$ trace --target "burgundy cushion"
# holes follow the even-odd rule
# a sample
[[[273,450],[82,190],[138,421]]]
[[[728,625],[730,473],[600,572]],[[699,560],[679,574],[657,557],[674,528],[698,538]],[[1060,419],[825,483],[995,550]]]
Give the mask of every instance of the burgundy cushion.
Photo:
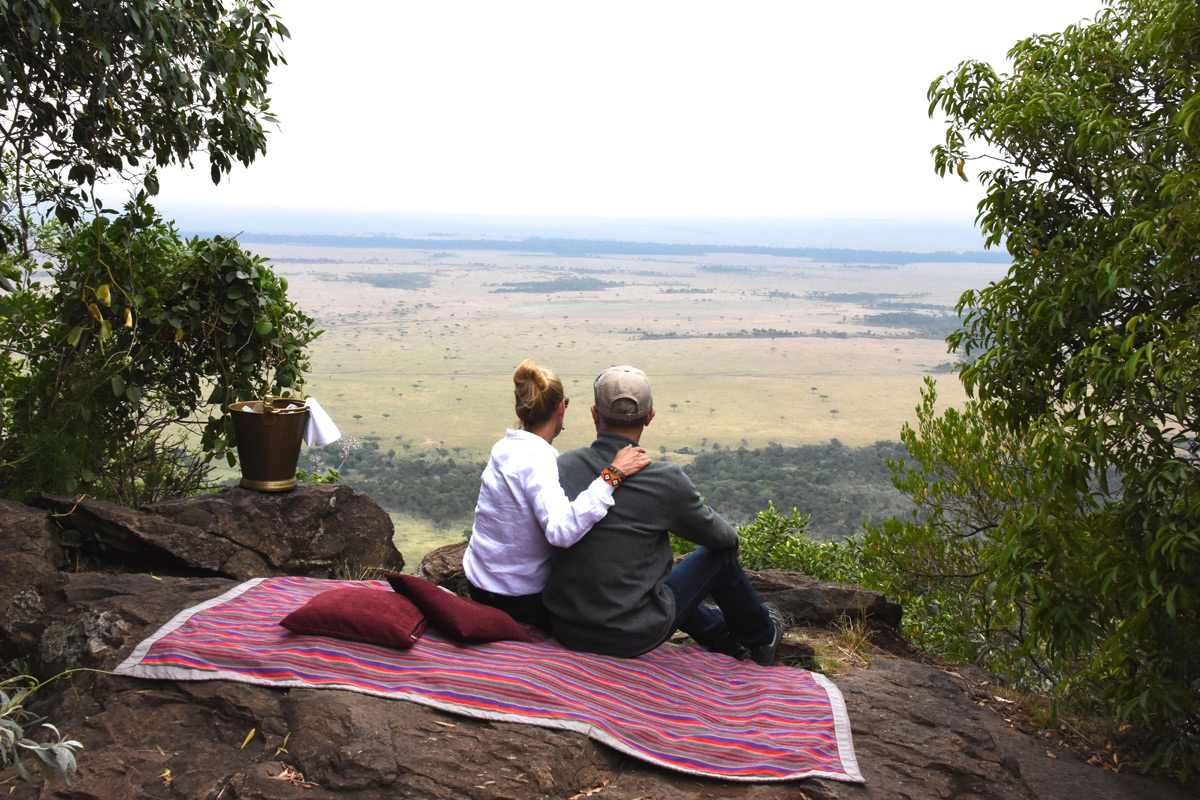
[[[390,573],[385,576],[395,592],[408,597],[414,604],[424,612],[430,623],[443,632],[461,641],[480,642],[503,640],[532,641],[528,631],[505,612],[449,592],[426,580],[414,576],[395,573]]]
[[[381,589],[355,587],[329,590],[315,596],[303,606],[287,615],[279,624],[297,634],[328,636],[379,645],[397,649],[410,649],[423,631],[426,623],[424,614],[406,597]]]

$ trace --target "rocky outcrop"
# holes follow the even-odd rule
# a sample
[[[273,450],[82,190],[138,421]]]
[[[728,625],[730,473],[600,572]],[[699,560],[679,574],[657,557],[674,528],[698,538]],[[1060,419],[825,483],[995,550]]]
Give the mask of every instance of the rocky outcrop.
[[[150,599],[138,602],[139,592],[133,591],[131,609],[141,609],[140,615],[119,617],[84,597],[68,617],[52,615],[47,597],[68,585],[68,555],[76,567],[107,573],[105,592],[121,592],[128,582],[118,573],[145,572],[141,577],[153,582],[168,576],[220,577],[237,580],[275,575],[300,575],[331,578],[356,574],[363,567],[400,571],[405,561],[393,543],[394,530],[389,515],[367,496],[341,484],[302,484],[292,492],[268,494],[235,488],[187,499],[157,503],[134,510],[95,500],[36,495],[30,499],[36,508],[0,500],[0,614],[0,658],[32,660],[46,671],[80,666],[99,667],[121,641],[112,641],[117,629],[136,628],[147,618],[161,618]],[[168,596],[160,600],[176,612],[187,606]]]
[[[0,561],[4,643],[43,663],[45,674],[75,670],[38,690],[35,710],[85,746],[74,785],[20,782],[0,772],[12,798],[78,800],[155,797],[247,799],[520,798],[619,798],[871,800],[897,798],[1051,799],[1058,798],[1181,800],[1189,795],[1171,784],[1091,768],[1051,741],[1022,734],[985,703],[988,688],[966,672],[879,654],[848,664],[832,675],[846,699],[865,786],[814,780],[786,784],[721,782],[656,769],[573,733],[463,718],[407,702],[330,689],[272,688],[222,681],[184,682],[138,680],[108,673],[142,640],[180,611],[224,592],[239,581],[191,563],[179,573],[69,571],[55,538],[61,530],[47,511],[0,504],[0,547],[14,558]],[[196,508],[163,513],[158,506],[126,519],[125,528],[141,531],[168,524],[234,539],[228,520],[238,515],[286,523],[292,537],[320,540],[329,533],[331,516],[308,515],[308,531],[287,515],[279,498],[256,495],[269,509],[255,513],[246,497],[234,512],[217,497],[195,499]],[[769,576],[781,593],[823,591],[785,576]],[[453,558],[443,553],[428,562],[453,577]],[[253,553],[271,552],[270,544],[242,539],[239,544]],[[343,504],[342,494],[323,488],[308,494]],[[286,565],[304,557],[299,550],[276,559]],[[817,608],[860,605],[829,598]],[[90,505],[86,514],[118,516]],[[255,524],[266,538],[279,529]],[[375,553],[378,542],[353,545]],[[356,538],[352,528],[330,535]],[[161,549],[166,538],[146,537]]]
[[[467,595],[468,585],[463,568],[463,560],[468,542],[464,541],[437,548],[426,554],[418,566],[415,574],[461,595]]]
[[[348,567],[377,567],[399,571],[405,563],[391,541],[394,531],[389,515],[368,497],[344,484],[300,484],[295,490],[270,494],[235,488],[186,499],[153,503],[134,510],[96,500],[37,495],[30,498],[31,504],[53,512],[56,525],[81,544],[90,557],[118,568],[138,567],[170,574],[215,575],[239,579],[281,574],[329,578]]]
[[[56,535],[57,530],[48,513],[0,499],[0,583],[0,656],[33,651],[37,646],[41,632],[40,621],[44,606],[39,588],[44,581],[55,579],[66,565],[65,554]]]
[[[979,686],[961,674],[903,659],[879,656],[866,665],[832,675],[847,701],[858,758],[868,783],[860,786],[817,780],[788,784],[743,784],[696,778],[650,767],[577,734],[459,717],[410,703],[337,690],[271,688],[221,681],[189,682],[145,681],[98,672],[73,672],[37,709],[85,746],[75,787],[15,783],[12,798],[286,798],[380,800],[395,798],[565,798],[602,786],[598,799],[647,797],[695,800],[706,798],[849,800],[956,798],[1023,800],[1058,798],[1183,800],[1185,792],[1148,779],[1103,772],[1010,727],[998,713],[972,699]],[[143,638],[180,610],[234,586],[228,579],[66,574],[45,599],[49,625],[70,632],[55,639],[68,645],[53,653],[58,665],[113,667]]]
[[[799,573],[780,570],[762,570],[748,573],[751,581],[763,602],[775,602],[788,618],[798,624],[822,626],[843,620],[856,621],[874,621],[895,629],[900,627],[902,612],[901,605],[879,592],[851,585],[820,581]]]

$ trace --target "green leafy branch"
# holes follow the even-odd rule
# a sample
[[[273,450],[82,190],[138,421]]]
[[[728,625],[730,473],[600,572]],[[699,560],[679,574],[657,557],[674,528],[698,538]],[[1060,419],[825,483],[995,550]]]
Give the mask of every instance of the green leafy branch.
[[[84,746],[78,741],[64,738],[54,725],[43,722],[26,708],[26,702],[44,684],[29,676],[21,675],[0,681],[0,768],[12,765],[23,780],[31,780],[33,776],[24,762],[23,756],[27,755],[33,757],[44,779],[52,781],[56,775],[61,775],[69,786],[77,769],[76,755]],[[27,729],[34,724],[50,734],[48,741],[38,741],[28,736]]]

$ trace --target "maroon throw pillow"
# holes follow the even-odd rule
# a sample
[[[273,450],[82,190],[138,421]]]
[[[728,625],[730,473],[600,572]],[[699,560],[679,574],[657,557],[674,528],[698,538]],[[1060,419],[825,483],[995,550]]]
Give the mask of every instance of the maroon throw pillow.
[[[329,590],[315,596],[303,606],[288,614],[279,624],[296,634],[328,636],[379,645],[395,649],[410,649],[423,632],[426,622],[425,617],[415,605],[405,597],[380,589],[351,587]]]
[[[395,592],[408,597],[426,616],[430,623],[445,633],[459,640],[469,642],[485,642],[503,640],[532,641],[528,631],[505,612],[449,592],[426,580],[414,576],[395,573],[390,573],[385,576]]]

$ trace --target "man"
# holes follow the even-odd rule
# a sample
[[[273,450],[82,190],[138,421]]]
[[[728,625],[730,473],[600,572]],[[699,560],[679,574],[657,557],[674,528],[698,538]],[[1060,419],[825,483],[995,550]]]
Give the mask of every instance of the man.
[[[703,502],[691,481],[678,466],[657,460],[623,481],[607,514],[576,545],[555,551],[554,565],[543,595],[554,636],[565,646],[578,650],[625,657],[637,656],[661,645],[678,629],[710,649],[770,665],[783,634],[783,618],[777,607],[761,605],[737,558],[739,536],[730,524]],[[598,435],[590,447],[564,453],[558,460],[560,481],[568,497],[576,497],[608,465],[619,450],[629,444],[638,445],[644,429],[655,416],[647,374],[630,366],[617,366],[600,373],[594,384],[595,405],[590,409]],[[701,546],[674,569],[668,531]],[[721,610],[701,604],[710,595]]]

